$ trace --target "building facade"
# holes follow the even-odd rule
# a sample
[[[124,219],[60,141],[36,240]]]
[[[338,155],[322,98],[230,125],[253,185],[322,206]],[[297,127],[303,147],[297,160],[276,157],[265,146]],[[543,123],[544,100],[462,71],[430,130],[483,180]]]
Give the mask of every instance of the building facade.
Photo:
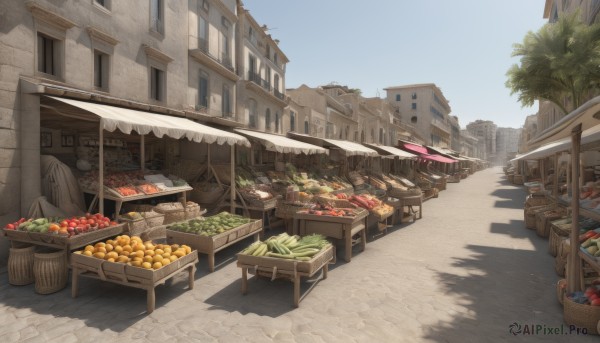
[[[459,150],[460,154],[465,156],[479,158],[483,159],[482,149],[480,149],[479,140],[465,129],[460,130],[461,139],[460,140],[461,146]]]
[[[450,123],[453,119],[449,115],[451,108],[448,101],[444,96],[440,88],[433,84],[416,84],[394,87],[389,87],[384,89],[387,93],[387,101],[393,105],[398,111],[403,122],[409,123],[415,127],[416,131],[425,141],[427,145],[451,148],[453,130]]]
[[[481,144],[483,148],[483,157],[482,158],[492,162],[496,159],[496,133],[497,127],[492,121],[486,120],[477,120],[474,122],[469,123],[466,127],[469,133],[478,139]]]
[[[543,18],[547,19],[551,24],[557,21],[560,15],[564,13],[574,13],[575,11],[579,11],[580,19],[586,23],[590,24],[598,21],[598,15],[600,12],[600,2],[596,0],[546,0],[543,12]]]
[[[517,153],[519,149],[519,139],[521,135],[521,129],[510,128],[506,128],[498,127],[496,134],[496,163],[501,165],[505,165],[509,158],[513,158]]]

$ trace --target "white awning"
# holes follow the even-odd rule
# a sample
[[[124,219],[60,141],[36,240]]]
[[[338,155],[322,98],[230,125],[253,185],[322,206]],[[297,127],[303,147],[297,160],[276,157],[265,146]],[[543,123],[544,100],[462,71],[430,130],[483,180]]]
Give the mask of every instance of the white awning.
[[[510,161],[523,160],[533,160],[548,157],[556,153],[568,151],[571,149],[571,138],[567,137],[540,147],[532,151],[519,156]],[[597,125],[582,132],[581,141],[581,145],[584,146],[591,143],[600,142],[600,125]]]
[[[378,156],[378,153],[374,150],[357,143],[349,141],[343,140],[327,139],[315,137],[304,134],[289,132],[288,135],[292,139],[301,141],[305,143],[312,144],[326,148],[336,148],[342,150],[348,156],[358,155],[363,156]]]
[[[265,146],[266,150],[282,153],[307,154],[320,154],[318,153],[328,154],[328,150],[318,146],[291,139],[284,136],[260,132],[241,129],[235,129],[235,131],[245,136],[255,139]]]
[[[118,129],[125,134],[129,134],[133,131],[141,135],[146,135],[152,132],[155,136],[159,138],[165,135],[175,139],[186,138],[192,141],[197,142],[216,143],[220,145],[225,143],[231,145],[236,144],[250,146],[250,142],[243,136],[214,128],[183,118],[157,114],[107,105],[49,96],[46,97],[77,108],[91,113],[101,118],[102,128],[107,131],[112,132]],[[67,111],[72,116],[78,116],[72,111]],[[79,116],[83,119],[90,119],[82,116]],[[63,112],[61,108],[56,110]]]
[[[365,143],[366,146],[371,147],[377,150],[383,151],[392,155],[398,156],[401,159],[406,159],[415,158],[418,156],[416,155],[397,148],[389,146],[371,144]]]

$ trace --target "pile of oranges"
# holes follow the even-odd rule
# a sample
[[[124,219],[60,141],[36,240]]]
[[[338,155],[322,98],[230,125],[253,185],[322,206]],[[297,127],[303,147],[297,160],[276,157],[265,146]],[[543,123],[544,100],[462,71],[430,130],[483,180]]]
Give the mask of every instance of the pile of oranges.
[[[136,236],[121,235],[103,242],[99,242],[94,245],[88,245],[82,250],[73,252],[75,253],[93,257],[111,262],[122,263],[140,268],[157,270],[192,252],[190,246],[174,244],[170,245],[166,244],[155,244],[150,241],[143,242],[141,238]]]

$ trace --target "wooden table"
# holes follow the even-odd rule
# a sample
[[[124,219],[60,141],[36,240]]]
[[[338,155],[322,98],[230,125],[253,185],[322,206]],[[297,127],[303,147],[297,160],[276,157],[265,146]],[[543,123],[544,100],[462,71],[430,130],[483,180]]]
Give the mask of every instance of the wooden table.
[[[345,262],[351,261],[353,243],[352,238],[354,235],[359,233],[361,236],[360,242],[362,251],[366,246],[366,232],[367,224],[366,220],[369,212],[364,209],[354,217],[340,217],[321,215],[322,216],[299,212],[294,215],[294,234],[298,234],[302,236],[309,234],[321,234],[328,237],[344,241],[345,253]]]
[[[411,212],[415,214],[415,220],[416,218],[416,211],[414,211],[413,206],[418,206],[419,210],[418,211],[419,217],[417,218],[421,219],[422,217],[422,209],[423,195],[415,195],[413,196],[407,196],[400,199],[402,202],[402,206],[407,206],[409,207]]]
[[[258,276],[270,277],[273,280],[279,278],[283,278],[288,279],[294,283],[294,306],[298,308],[300,300],[304,297],[300,297],[300,285],[301,277],[311,277],[321,270],[323,271],[323,275],[322,279],[326,279],[328,275],[328,265],[335,262],[335,252],[333,246],[329,246],[318,253],[309,261],[302,261],[262,256],[257,256],[238,254],[238,267],[242,269],[242,283],[241,292],[246,296],[248,288],[248,272],[252,273]],[[316,281],[310,288],[311,289],[316,285]]]
[[[125,197],[117,196],[105,191],[104,196],[104,200],[110,200],[115,201],[115,213],[116,215],[120,214],[121,209],[124,202],[128,202],[152,198],[169,195],[177,194],[181,193],[182,203],[185,209],[187,200],[186,196],[186,192],[194,189],[189,186],[182,186],[180,187],[172,187],[172,189],[166,190],[151,194],[141,194],[130,196]],[[82,191],[86,193],[95,195],[87,211],[91,213],[96,206],[99,200],[99,197],[96,190],[88,190],[86,189]]]

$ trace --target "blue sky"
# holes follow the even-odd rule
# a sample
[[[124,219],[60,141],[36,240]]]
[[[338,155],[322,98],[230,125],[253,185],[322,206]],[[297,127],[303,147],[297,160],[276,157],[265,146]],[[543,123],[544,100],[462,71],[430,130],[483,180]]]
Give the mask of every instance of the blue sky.
[[[243,0],[244,4],[260,25],[267,24],[273,37],[280,40],[280,47],[290,60],[286,70],[286,88],[294,88],[304,84],[314,87],[334,81],[352,88],[360,88],[366,97],[385,96],[385,87],[421,83],[435,83],[449,100],[453,115],[458,116],[461,127],[477,119],[493,120],[500,127],[521,127],[526,116],[537,112],[537,106],[524,108],[505,86],[506,72],[512,64],[518,63],[518,59],[511,57],[513,43],[521,43],[527,31],[537,31],[546,21],[542,18],[545,0],[459,0],[455,1],[441,0],[375,0],[367,1],[345,0],[308,0],[296,1],[274,0]]]

